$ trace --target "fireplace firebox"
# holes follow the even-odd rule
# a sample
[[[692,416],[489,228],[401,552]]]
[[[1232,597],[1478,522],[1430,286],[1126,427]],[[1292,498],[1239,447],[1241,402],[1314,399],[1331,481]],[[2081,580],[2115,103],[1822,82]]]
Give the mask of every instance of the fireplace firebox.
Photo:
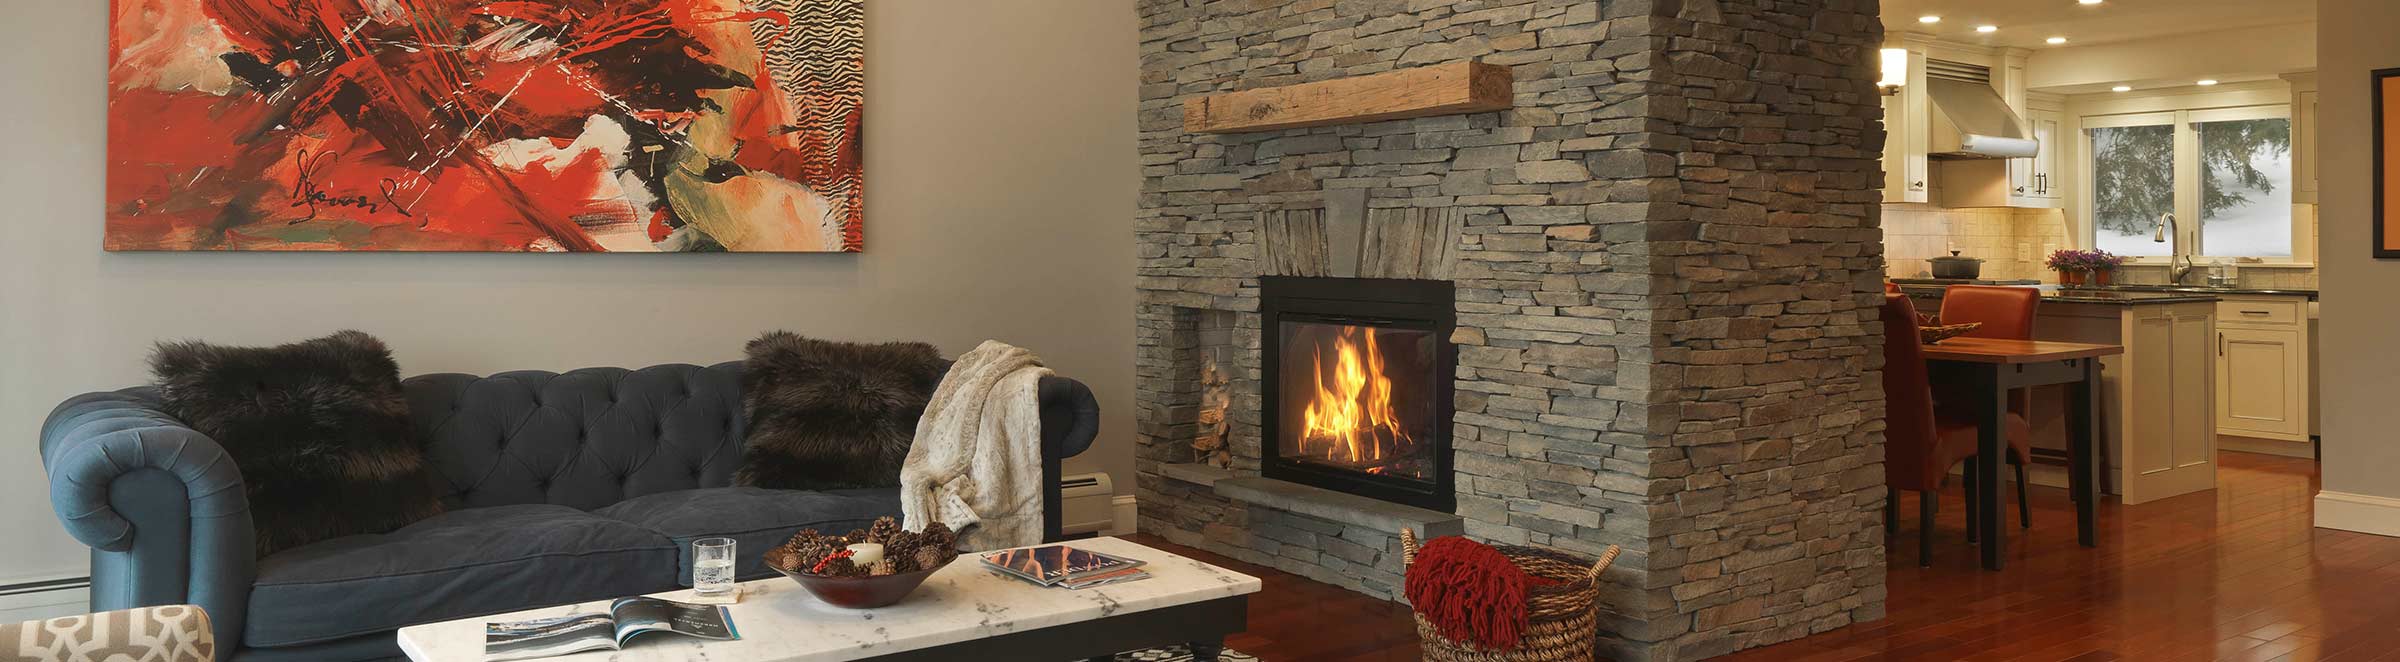
[[[1445,281],[1355,278],[1265,277],[1260,280],[1263,330],[1264,476],[1450,513],[1455,508],[1450,437],[1456,357],[1450,338],[1455,322],[1453,283]]]

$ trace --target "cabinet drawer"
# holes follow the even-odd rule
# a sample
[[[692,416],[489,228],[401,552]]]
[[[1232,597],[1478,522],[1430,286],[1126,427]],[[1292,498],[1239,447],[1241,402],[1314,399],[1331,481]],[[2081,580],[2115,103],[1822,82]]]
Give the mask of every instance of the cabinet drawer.
[[[2295,325],[2302,319],[2304,302],[2299,300],[2228,298],[2217,302],[2217,320],[2221,323]]]

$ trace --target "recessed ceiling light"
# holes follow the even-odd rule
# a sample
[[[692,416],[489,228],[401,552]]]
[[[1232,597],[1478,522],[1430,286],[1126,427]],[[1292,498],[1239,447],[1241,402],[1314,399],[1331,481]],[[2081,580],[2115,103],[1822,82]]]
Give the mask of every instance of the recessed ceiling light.
[[[1975,28],[1975,31],[1981,33],[1990,33],[1998,31],[1998,27],[1994,25],[1980,25]]]
[[[2101,4],[2102,0],[2078,0],[2078,4],[2087,5],[2094,5]]]
[[[1929,24],[1939,23],[1942,20],[1940,16],[1934,15],[1925,15],[1918,19],[1920,23]]]
[[[2209,86],[2218,84],[2219,81],[2212,79],[2204,79],[2197,81],[2197,84],[2203,86]]]
[[[2111,92],[2126,92],[2132,90],[2132,87],[2123,85],[2119,85],[2111,88]]]
[[[2066,38],[2062,36],[2054,36],[2046,39],[2046,43],[2055,45],[2058,44],[2063,44],[2067,42]]]

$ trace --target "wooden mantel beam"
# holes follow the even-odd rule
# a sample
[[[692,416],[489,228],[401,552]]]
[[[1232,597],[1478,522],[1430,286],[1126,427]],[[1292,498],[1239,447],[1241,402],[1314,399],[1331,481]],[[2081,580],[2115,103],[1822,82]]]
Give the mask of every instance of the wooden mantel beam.
[[[1326,81],[1215,94],[1185,102],[1185,129],[1193,133],[1238,133],[1502,110],[1513,106],[1513,75],[1509,67],[1464,61]]]

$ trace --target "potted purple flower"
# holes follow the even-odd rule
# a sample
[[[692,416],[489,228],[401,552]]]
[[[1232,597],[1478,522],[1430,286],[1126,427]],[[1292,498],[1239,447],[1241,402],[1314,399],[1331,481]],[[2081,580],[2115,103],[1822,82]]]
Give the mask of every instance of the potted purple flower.
[[[2113,279],[2113,271],[2125,262],[2126,258],[2101,250],[2061,250],[2053,252],[2045,262],[2045,266],[2060,273],[2060,283],[2068,285],[2108,285]]]
[[[2108,285],[2112,283],[2114,271],[2126,261],[2126,257],[2113,254],[2103,250],[2091,250],[2090,285]]]

